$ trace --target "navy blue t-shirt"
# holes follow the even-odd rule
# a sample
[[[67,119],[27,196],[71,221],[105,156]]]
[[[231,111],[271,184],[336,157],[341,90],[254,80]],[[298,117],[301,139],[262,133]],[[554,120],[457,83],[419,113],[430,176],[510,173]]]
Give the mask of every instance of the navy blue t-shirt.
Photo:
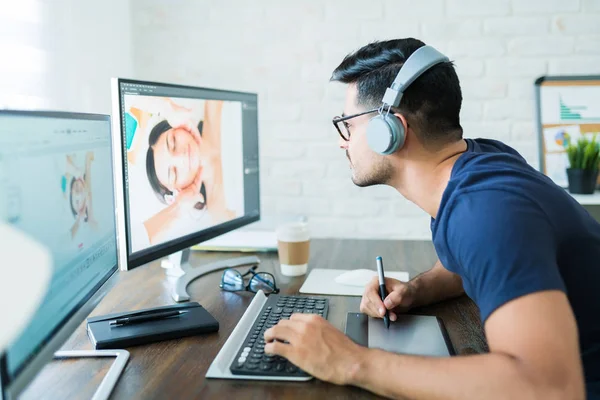
[[[450,180],[442,198],[437,217],[431,221],[433,242],[441,263],[449,270],[461,276],[466,293],[478,305],[483,323],[500,306],[523,295],[546,290],[559,290],[565,292],[576,317],[579,333],[580,347],[588,391],[594,386],[600,385],[600,224],[575,200],[562,188],[553,183],[548,177],[533,168],[513,149],[495,140],[479,139],[466,139],[468,147],[466,152],[460,155],[453,167]]]

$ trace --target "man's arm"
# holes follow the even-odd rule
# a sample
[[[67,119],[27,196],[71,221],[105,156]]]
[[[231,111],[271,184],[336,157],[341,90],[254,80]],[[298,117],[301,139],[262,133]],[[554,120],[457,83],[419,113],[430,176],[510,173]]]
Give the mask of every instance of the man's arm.
[[[265,332],[265,352],[281,355],[317,378],[339,384],[355,385],[385,396],[396,398],[427,399],[542,399],[546,400],[585,399],[582,367],[579,352],[575,320],[566,296],[561,291],[543,291],[520,297],[501,306],[488,319],[485,326],[491,353],[487,354],[444,358],[400,355],[359,346],[321,317],[294,313],[290,320],[285,320]],[[288,342],[269,342],[274,339]]]
[[[462,295],[464,291],[462,280],[460,276],[449,271],[438,260],[430,270],[418,275],[409,282],[415,289],[415,299],[412,305],[414,307],[431,304]]]

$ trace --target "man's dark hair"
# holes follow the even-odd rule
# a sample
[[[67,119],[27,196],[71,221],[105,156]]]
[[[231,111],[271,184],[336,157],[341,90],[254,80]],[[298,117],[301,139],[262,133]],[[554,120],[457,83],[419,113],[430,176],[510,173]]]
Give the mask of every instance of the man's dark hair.
[[[439,145],[462,139],[462,131],[459,118],[462,96],[458,77],[451,62],[445,62],[437,65],[425,72],[406,89],[398,108],[392,108],[393,112],[401,113],[406,119],[424,145]],[[357,84],[357,103],[368,108],[374,108],[382,104],[382,99],[386,90],[393,82],[403,64],[414,51],[425,45],[422,41],[412,38],[373,42],[346,56],[342,62],[332,73],[331,81],[337,81],[348,84]]]

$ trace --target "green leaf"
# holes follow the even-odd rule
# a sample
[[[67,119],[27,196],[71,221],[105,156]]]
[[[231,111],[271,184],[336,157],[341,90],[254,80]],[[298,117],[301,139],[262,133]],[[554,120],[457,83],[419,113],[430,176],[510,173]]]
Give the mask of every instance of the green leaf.
[[[570,144],[566,149],[570,167],[576,169],[582,169],[595,170],[599,168],[600,160],[600,144],[596,140],[596,133],[590,141],[587,136],[583,136],[578,139],[577,143]]]

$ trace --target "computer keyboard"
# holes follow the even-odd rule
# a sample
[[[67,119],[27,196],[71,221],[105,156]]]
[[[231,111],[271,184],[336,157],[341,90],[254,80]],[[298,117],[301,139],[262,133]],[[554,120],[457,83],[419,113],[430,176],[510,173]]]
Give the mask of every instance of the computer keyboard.
[[[282,357],[273,355],[264,354],[264,331],[275,325],[282,319],[289,319],[292,313],[318,314],[327,319],[329,303],[328,299],[312,297],[270,294],[260,313],[239,350],[237,355],[230,367],[231,374],[240,375],[250,375],[292,377],[305,377],[309,375]]]

